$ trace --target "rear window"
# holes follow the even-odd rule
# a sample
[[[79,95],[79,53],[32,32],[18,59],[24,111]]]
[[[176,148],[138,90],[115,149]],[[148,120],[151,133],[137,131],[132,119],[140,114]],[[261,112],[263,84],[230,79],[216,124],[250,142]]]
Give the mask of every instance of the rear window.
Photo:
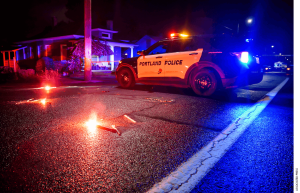
[[[214,35],[204,35],[202,36],[198,36],[193,38],[193,47],[204,48],[205,51],[222,51],[227,52],[225,51],[233,52],[244,51],[246,50],[251,51],[253,48],[253,42],[246,42],[246,39],[243,37],[234,37],[226,36],[218,35],[220,36]]]
[[[253,42],[246,42],[244,37],[242,38],[226,36],[218,35],[220,36],[214,35],[201,35],[197,36],[194,36],[190,39],[182,39],[170,41],[166,41],[157,43],[150,47],[147,51],[150,54],[157,54],[177,52],[186,51],[193,51],[203,47],[204,51],[204,52],[209,51],[217,51],[230,52],[249,51],[253,51]]]

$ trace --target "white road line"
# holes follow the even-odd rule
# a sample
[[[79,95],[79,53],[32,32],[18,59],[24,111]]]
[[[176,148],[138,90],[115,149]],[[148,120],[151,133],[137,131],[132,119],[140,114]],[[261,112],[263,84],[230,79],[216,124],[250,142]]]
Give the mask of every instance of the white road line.
[[[278,92],[287,82],[290,78],[286,78],[285,80],[274,89],[265,95],[263,99],[254,104],[251,108],[244,113],[231,124],[227,127],[214,139],[207,145],[199,151],[187,161],[179,166],[176,171],[172,172],[169,176],[165,177],[161,182],[156,184],[148,191],[149,193],[160,192],[179,192],[181,193],[186,192],[190,192],[201,180],[219,160],[224,155],[255,119],[270,102],[274,98]]]

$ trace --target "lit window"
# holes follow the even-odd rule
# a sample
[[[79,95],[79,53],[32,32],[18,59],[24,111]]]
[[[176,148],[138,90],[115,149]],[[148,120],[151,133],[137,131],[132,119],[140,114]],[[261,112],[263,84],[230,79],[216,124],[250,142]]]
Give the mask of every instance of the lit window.
[[[51,45],[45,45],[45,56],[48,57],[46,56],[51,56],[52,55],[51,50]]]
[[[41,56],[41,46],[37,46],[37,53],[39,59]]]
[[[67,45],[66,44],[62,44],[60,45],[61,53],[61,61],[68,59],[67,58]]]
[[[32,59],[34,55],[33,56],[33,51],[32,47],[29,47],[29,58]]]
[[[25,60],[26,59],[26,55],[25,48],[23,48],[23,59]]]

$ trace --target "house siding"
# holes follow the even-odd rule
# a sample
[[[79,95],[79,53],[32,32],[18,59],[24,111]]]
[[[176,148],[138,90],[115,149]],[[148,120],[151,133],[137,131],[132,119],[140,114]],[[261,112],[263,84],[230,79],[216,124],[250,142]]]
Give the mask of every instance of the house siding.
[[[61,61],[65,62],[70,56],[72,50],[66,50],[62,51],[62,45],[66,45],[67,47],[71,47],[79,40],[84,37],[80,35],[65,35],[67,36],[62,36],[47,38],[18,42],[16,43],[28,48],[23,49],[23,48],[17,51],[17,57],[16,57],[21,68],[26,68],[24,69],[32,68],[34,69],[38,60],[43,57],[47,56],[51,58],[55,61]],[[111,41],[107,41],[104,39],[102,39],[101,43],[106,43],[114,51],[114,55],[110,56],[97,57],[93,56],[92,59],[95,65],[108,67],[108,70],[111,65],[111,70],[115,70],[119,63],[118,61],[122,59],[122,52],[121,48],[128,48],[132,50],[135,45],[129,43],[125,43],[112,41],[113,33],[117,33],[117,31],[108,30],[104,29],[97,28],[97,29],[92,30],[92,35],[101,38],[104,33],[110,36],[106,39]],[[66,54],[67,52],[67,57],[62,57],[62,53]],[[49,49],[47,53],[46,45],[49,45]]]

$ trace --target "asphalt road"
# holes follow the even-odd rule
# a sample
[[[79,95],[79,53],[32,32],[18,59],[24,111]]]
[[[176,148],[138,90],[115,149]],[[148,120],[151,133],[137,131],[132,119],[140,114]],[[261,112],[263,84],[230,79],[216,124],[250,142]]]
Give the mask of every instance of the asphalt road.
[[[69,191],[82,192],[145,192],[168,175],[213,139],[227,126],[240,115],[286,78],[285,74],[266,74],[263,81],[259,84],[237,89],[232,92],[221,92],[211,98],[196,97],[190,90],[159,86],[155,87],[140,85],[131,90],[121,89],[115,82],[67,87],[63,86],[52,89],[48,92],[42,89],[8,89],[0,89],[0,129],[0,144],[1,165],[0,186],[1,192],[32,192],[36,191],[49,192]],[[233,152],[240,151],[238,145],[244,148],[238,160],[233,156],[223,157],[215,168],[224,176],[222,169],[228,162],[233,163],[243,169],[252,167],[244,163],[249,159],[243,157],[252,153],[253,157],[262,155],[258,148],[250,145],[244,145],[256,139],[254,135],[264,136],[259,143],[267,143],[272,134],[274,138],[272,144],[282,143],[287,155],[293,154],[291,150],[292,142],[288,137],[283,142],[270,131],[271,126],[262,121],[266,119],[276,125],[274,128],[278,134],[283,125],[290,123],[285,132],[291,135],[292,107],[284,108],[276,105],[271,108],[251,126],[251,134],[245,132],[243,136],[233,148]],[[216,173],[218,179],[227,181],[227,177],[221,178],[213,169],[194,191],[210,192],[219,186],[219,191],[238,189],[251,177],[236,185],[225,186],[213,176],[209,178],[210,174]],[[258,172],[262,175],[271,171],[270,160],[279,159],[282,155],[276,153],[276,149],[270,149],[269,157],[261,156],[259,161],[267,163],[259,166]],[[99,124],[97,128],[88,128],[85,123],[90,119],[96,117]],[[276,186],[291,184],[289,173],[282,173],[287,182]],[[286,168],[290,170],[291,156],[286,156]],[[282,120],[282,114],[288,114],[288,118]],[[247,179],[246,173],[241,172],[244,178]],[[239,180],[228,183],[236,184]],[[209,187],[212,178],[214,183]],[[250,191],[252,186],[245,189]],[[254,186],[258,183],[253,182]]]
[[[277,95],[247,130],[231,148],[225,155],[195,188],[192,192],[279,192],[285,193],[288,192],[293,192],[293,143],[294,139],[293,132],[293,82],[291,78],[285,86],[281,89]]]

